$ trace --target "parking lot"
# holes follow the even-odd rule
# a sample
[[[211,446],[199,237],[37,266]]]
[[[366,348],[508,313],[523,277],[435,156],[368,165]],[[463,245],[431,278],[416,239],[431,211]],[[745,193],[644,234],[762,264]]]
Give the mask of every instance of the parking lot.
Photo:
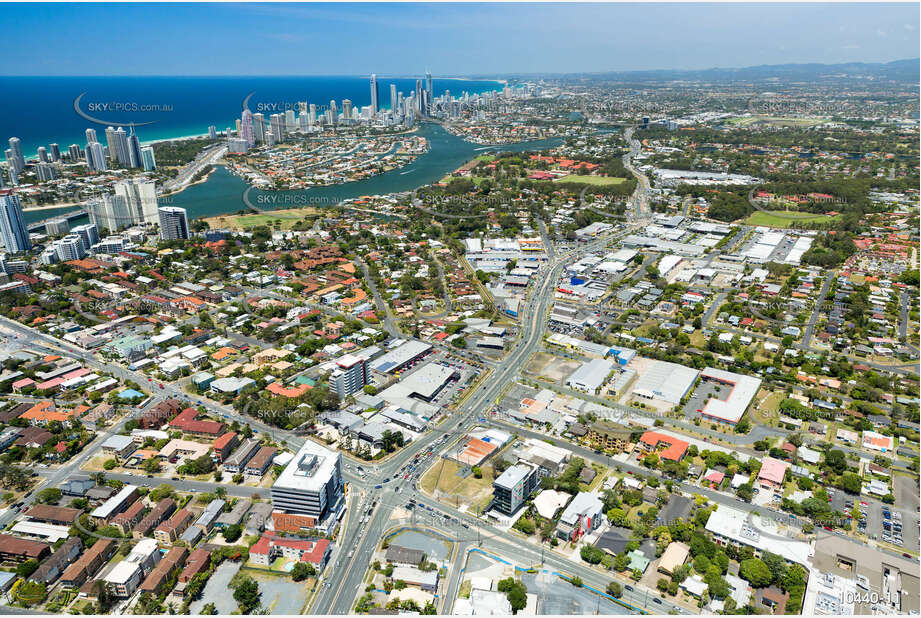
[[[846,514],[850,513],[851,509],[847,505],[856,503],[861,512],[865,514],[866,526],[861,526],[858,522],[858,531],[866,535],[871,539],[892,544],[896,547],[914,552],[918,551],[919,547],[918,516],[917,512],[893,507],[875,499],[871,499],[865,496],[856,497],[837,490],[832,501],[833,510],[838,510]]]
[[[690,420],[696,419],[701,416],[699,410],[703,409],[707,401],[712,398],[722,399],[726,397],[728,389],[724,384],[721,388],[719,383],[703,379],[692,393],[684,407],[684,416]]]

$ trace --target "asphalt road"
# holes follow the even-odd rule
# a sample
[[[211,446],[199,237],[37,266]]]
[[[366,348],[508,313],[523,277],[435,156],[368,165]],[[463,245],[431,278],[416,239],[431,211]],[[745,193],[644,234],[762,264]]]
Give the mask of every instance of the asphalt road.
[[[801,342],[796,346],[804,350],[808,350],[822,311],[822,306],[829,291],[833,279],[837,277],[837,272],[833,271],[828,271],[825,277],[821,288],[812,312],[803,332]]]

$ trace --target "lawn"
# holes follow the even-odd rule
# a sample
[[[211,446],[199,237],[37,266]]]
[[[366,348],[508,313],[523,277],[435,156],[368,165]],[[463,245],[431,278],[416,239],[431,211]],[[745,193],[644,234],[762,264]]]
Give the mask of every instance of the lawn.
[[[230,228],[236,230],[247,230],[259,226],[266,226],[273,227],[276,221],[280,221],[280,227],[284,230],[290,230],[297,222],[302,221],[307,217],[318,213],[317,208],[303,208],[301,209],[288,209],[272,211],[264,214],[226,215],[204,219],[211,228]]]
[[[841,217],[839,215],[831,216],[818,214],[776,211],[765,212],[763,211],[756,211],[749,216],[743,223],[752,226],[765,226],[770,227],[785,228],[797,223],[829,222],[837,220]]]
[[[556,179],[555,182],[573,182],[587,184],[597,186],[609,186],[621,184],[627,181],[625,178],[587,175],[582,175],[572,174]]]

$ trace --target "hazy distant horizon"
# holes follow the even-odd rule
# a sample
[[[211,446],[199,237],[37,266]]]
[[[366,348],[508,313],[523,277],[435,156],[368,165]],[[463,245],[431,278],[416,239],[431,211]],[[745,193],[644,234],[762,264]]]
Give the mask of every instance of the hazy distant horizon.
[[[647,4],[464,4],[450,3],[312,4],[4,4],[4,53],[0,60],[0,74],[10,76],[354,76],[372,73],[388,76],[417,75],[427,70],[444,77],[699,70],[790,64],[884,63],[918,57],[921,8],[917,3]]]
[[[921,56],[917,57],[894,58],[888,61],[876,61],[854,60],[843,62],[814,62],[808,61],[751,65],[731,65],[699,67],[684,69],[672,67],[663,67],[643,69],[620,69],[589,71],[549,72],[507,72],[452,74],[440,74],[432,72],[433,77],[444,80],[501,80],[510,76],[533,76],[602,75],[612,73],[696,72],[725,70],[729,71],[776,66],[804,66],[814,65],[833,66],[843,64],[854,64],[883,65],[892,63],[913,61],[921,63]],[[116,73],[96,74],[87,73],[71,75],[63,74],[0,74],[0,77],[39,78],[77,78],[81,77],[96,78],[111,76],[120,78],[133,77],[154,78],[158,77],[173,78],[248,78],[264,76],[269,77],[297,77],[301,78],[320,77],[367,78],[370,72],[350,73],[312,73],[266,74],[229,73],[223,74],[120,74]],[[421,77],[423,73],[376,73],[378,80],[393,79],[415,79]]]

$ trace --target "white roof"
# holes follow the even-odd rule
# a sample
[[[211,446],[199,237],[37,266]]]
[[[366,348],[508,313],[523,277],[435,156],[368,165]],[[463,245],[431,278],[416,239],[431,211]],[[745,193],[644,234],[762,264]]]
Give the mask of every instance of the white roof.
[[[69,537],[71,527],[63,525],[59,525],[30,521],[21,521],[13,526],[12,531],[21,534],[29,536],[42,537],[53,543],[61,539]]]
[[[113,513],[115,509],[119,507],[126,501],[128,496],[138,488],[132,485],[125,485],[117,494],[92,511],[90,516],[94,517],[106,519]]]
[[[711,513],[706,525],[706,530],[741,544],[747,545],[759,550],[779,554],[787,560],[810,568],[811,544],[787,537],[779,532],[776,522],[769,519],[763,519],[754,512],[750,514],[724,505],[718,505],[717,509]]]
[[[319,491],[326,484],[336,471],[341,455],[307,439],[289,464],[283,470],[272,487],[288,488],[305,491]]]
[[[569,499],[569,494],[554,490],[544,490],[533,499],[533,503],[538,513],[543,517],[548,519],[552,519],[560,508],[564,507]]]
[[[700,371],[674,363],[659,361],[652,361],[648,370],[641,375],[635,384],[634,391],[642,394],[650,393],[658,398],[674,404],[678,404],[694,383]]]
[[[703,414],[730,422],[736,422],[740,419],[759,390],[762,380],[756,377],[730,372],[724,370],[707,367],[701,373],[701,377],[712,379],[731,384],[732,388],[725,400],[713,398],[709,399],[703,409]]]

